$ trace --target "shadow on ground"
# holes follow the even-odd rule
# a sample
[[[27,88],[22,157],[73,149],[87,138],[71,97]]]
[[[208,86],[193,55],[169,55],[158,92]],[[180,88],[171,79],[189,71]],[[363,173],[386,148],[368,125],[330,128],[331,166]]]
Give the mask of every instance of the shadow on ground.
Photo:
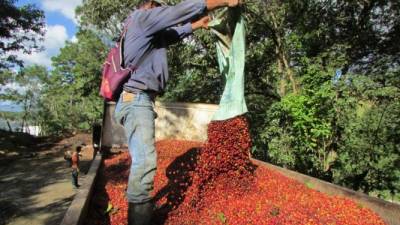
[[[72,199],[74,193],[72,189],[69,185],[68,168],[66,168],[66,164],[63,160],[35,159],[26,159],[22,160],[16,160],[5,169],[3,169],[0,175],[0,190],[2,190],[0,196],[0,205],[8,210],[1,210],[0,221],[3,221],[2,224],[27,224],[32,218],[38,222],[32,224],[54,224],[54,221],[60,218],[67,208]],[[53,223],[46,223],[47,220]]]
[[[18,142],[18,140],[25,138],[30,138],[23,135],[20,137],[15,137],[19,134],[14,134],[6,140],[8,144],[14,144],[11,150],[26,151],[30,149],[38,154],[31,157],[23,157],[12,159],[3,158],[4,161],[0,162],[0,225],[51,224],[57,224],[62,220],[63,216],[71,202],[75,193],[71,184],[71,170],[68,163],[63,159],[63,148],[68,145],[58,144],[59,139],[37,139]],[[91,162],[91,158],[84,156],[81,165],[81,171],[87,172]],[[3,143],[4,136],[0,139]],[[85,177],[83,172],[81,178]],[[4,143],[0,144],[4,147]]]

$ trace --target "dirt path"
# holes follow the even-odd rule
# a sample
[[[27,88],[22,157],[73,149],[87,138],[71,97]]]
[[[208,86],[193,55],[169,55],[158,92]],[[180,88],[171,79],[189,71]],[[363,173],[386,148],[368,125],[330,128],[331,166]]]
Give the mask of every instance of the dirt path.
[[[46,224],[51,225],[60,223],[75,193],[71,183],[71,171],[68,164],[63,157],[63,152],[71,148],[71,144],[82,137],[74,138],[74,137],[62,141],[44,150],[43,149],[31,158],[23,158],[7,161],[3,159],[0,163],[0,225],[39,225]],[[83,151],[83,156],[81,160],[81,173],[80,179],[84,179],[84,175],[88,170],[93,153],[92,148],[86,147]]]

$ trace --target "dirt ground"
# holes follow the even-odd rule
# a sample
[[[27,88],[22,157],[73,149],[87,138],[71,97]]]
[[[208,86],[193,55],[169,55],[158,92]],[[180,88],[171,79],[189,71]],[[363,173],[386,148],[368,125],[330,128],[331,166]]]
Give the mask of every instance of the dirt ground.
[[[41,224],[51,225],[60,223],[76,192],[71,183],[71,170],[68,162],[64,160],[63,156],[65,151],[73,149],[73,144],[79,141],[83,142],[88,145],[83,148],[80,167],[81,171],[79,179],[83,179],[89,168],[93,154],[93,149],[91,143],[91,135],[85,134],[79,134],[65,139],[35,138],[21,134],[17,135],[13,134],[1,133],[0,141],[0,150],[3,154],[0,155],[0,225],[43,225]]]

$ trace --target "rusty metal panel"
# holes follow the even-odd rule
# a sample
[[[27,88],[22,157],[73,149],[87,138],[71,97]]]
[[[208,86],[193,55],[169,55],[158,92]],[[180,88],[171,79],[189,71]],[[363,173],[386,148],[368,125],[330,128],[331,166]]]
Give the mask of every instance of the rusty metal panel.
[[[122,126],[117,123],[114,119],[114,112],[116,104],[115,102],[105,102],[104,105],[103,123],[102,127],[101,138],[101,148],[103,149],[115,147],[120,147],[126,145],[126,139],[124,130]]]

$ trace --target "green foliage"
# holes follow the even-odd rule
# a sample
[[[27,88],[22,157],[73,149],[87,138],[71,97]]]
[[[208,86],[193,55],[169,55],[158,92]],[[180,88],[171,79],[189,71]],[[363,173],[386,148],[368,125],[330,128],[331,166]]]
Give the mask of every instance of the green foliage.
[[[333,168],[333,180],[337,183],[345,185],[357,190],[362,190],[366,192],[375,192],[379,197],[387,191],[393,196],[399,197],[400,171],[399,165],[400,161],[399,129],[400,121],[400,100],[399,102],[400,89],[394,86],[390,87],[374,82],[371,78],[360,76],[352,76],[352,84],[342,92],[343,97],[338,102],[339,113],[338,120],[338,125],[341,127],[340,132],[340,138],[338,144],[338,159]]]
[[[5,120],[12,121],[17,121],[21,119],[23,115],[23,113],[19,112],[10,112],[0,111],[0,118]]]
[[[221,221],[222,224],[226,224],[227,223],[227,219],[224,213],[222,212],[218,212],[216,216],[220,223]]]
[[[249,50],[247,64],[247,101],[249,105],[255,147],[253,153],[256,157],[352,188],[383,197],[391,197],[400,200],[399,180],[399,141],[394,136],[398,135],[398,123],[400,116],[398,109],[399,84],[398,45],[394,36],[399,34],[399,21],[394,19],[400,12],[399,3],[394,1],[339,1],[330,3],[317,1],[268,1],[268,8],[254,9],[249,6],[249,18],[258,14],[258,20],[250,23],[263,28],[249,28]],[[285,71],[278,59],[280,48],[289,60],[296,80],[300,86],[300,91],[285,93],[280,91]],[[333,82],[336,69],[342,69],[343,75],[337,83]],[[257,89],[264,91],[264,96],[253,94]],[[261,71],[256,76],[252,74],[260,68],[269,73]],[[280,93],[280,98],[275,95],[270,93]],[[263,84],[262,79],[268,81]]]
[[[35,119],[34,107],[37,102],[42,76],[45,76],[46,72],[44,68],[38,66],[34,66],[27,68],[23,68],[23,62],[17,58],[16,52],[20,51],[26,54],[35,51],[42,50],[38,43],[42,38],[44,34],[44,12],[31,4],[18,7],[15,4],[16,0],[4,0],[0,2],[0,22],[1,26],[0,31],[0,100],[5,101],[9,101],[23,106],[23,113],[12,113],[19,116],[10,116],[9,114],[1,113],[0,118],[7,120],[20,121],[23,128],[27,122],[34,123]],[[15,68],[20,68],[19,72],[14,71]],[[6,84],[13,84],[14,88],[10,85]]]
[[[210,37],[208,32],[202,31],[197,31],[196,36],[191,39],[191,44],[177,45],[171,47],[168,53],[171,78],[169,81],[166,92],[162,99],[165,101],[197,102],[210,103],[219,103],[219,96],[223,90],[223,79],[220,75],[217,65],[216,52],[214,44],[214,37]]]
[[[37,41],[44,35],[44,13],[35,6],[30,4],[19,7],[15,6],[15,0],[2,0],[0,3],[0,21],[1,26],[0,31],[0,71],[16,65],[22,66],[22,61],[17,58],[14,52],[22,50],[25,54],[41,48],[37,45]]]
[[[65,47],[61,49],[61,53],[52,59],[54,68],[48,81],[42,91],[39,104],[40,108],[39,116],[42,129],[45,133],[60,134],[64,132],[71,132],[77,130],[89,130],[92,124],[96,122],[101,118],[102,110],[102,100],[98,94],[101,78],[101,67],[107,52],[107,50],[103,43],[90,31],[81,31],[77,34],[78,42],[76,43],[68,42]]]
[[[3,71],[2,74],[4,74],[6,78],[6,83],[12,83],[17,87],[9,87],[2,90],[3,93],[0,95],[0,99],[11,101],[15,104],[21,105],[23,110],[21,113],[12,113],[19,116],[12,118],[8,117],[7,114],[0,114],[0,118],[7,120],[15,121],[19,121],[21,123],[21,127],[24,128],[28,124],[35,125],[38,123],[37,118],[37,114],[38,110],[37,106],[42,86],[48,79],[48,74],[46,68],[39,66],[29,66],[31,67],[22,68],[19,72],[15,72],[8,70]]]
[[[399,102],[400,89],[396,87],[386,87],[375,82],[371,78],[361,75],[347,75],[346,79],[341,81],[336,85],[324,78],[329,72],[323,73],[321,67],[317,70],[309,69],[303,74],[304,88],[301,93],[297,95],[289,94],[273,105],[266,114],[269,122],[262,133],[263,143],[268,143],[269,150],[268,159],[274,163],[343,185],[357,190],[361,190],[367,193],[372,192],[381,197],[388,197],[387,190],[398,199],[399,195],[400,168],[399,141]],[[316,73],[308,73],[313,70]]]
[[[134,9],[139,0],[132,0],[128,1],[124,0],[84,0],[82,6],[77,7],[77,12],[81,17],[81,25],[88,26],[95,26],[100,29],[114,30],[116,25],[118,25],[114,23],[121,23],[127,16],[128,13]]]
[[[325,71],[321,68],[315,68],[318,64],[304,65],[302,80],[312,79],[312,82],[307,83],[299,94],[289,94],[282,98],[281,101],[274,103],[266,113],[268,116],[268,123],[265,127],[261,139],[264,139],[264,143],[269,143],[269,157],[272,162],[316,176],[324,178],[329,177],[329,168],[336,155],[335,149],[332,148],[332,139],[334,115],[334,109],[335,91],[333,86],[331,80],[326,78],[332,77],[329,70]],[[314,83],[319,81],[318,85]]]

